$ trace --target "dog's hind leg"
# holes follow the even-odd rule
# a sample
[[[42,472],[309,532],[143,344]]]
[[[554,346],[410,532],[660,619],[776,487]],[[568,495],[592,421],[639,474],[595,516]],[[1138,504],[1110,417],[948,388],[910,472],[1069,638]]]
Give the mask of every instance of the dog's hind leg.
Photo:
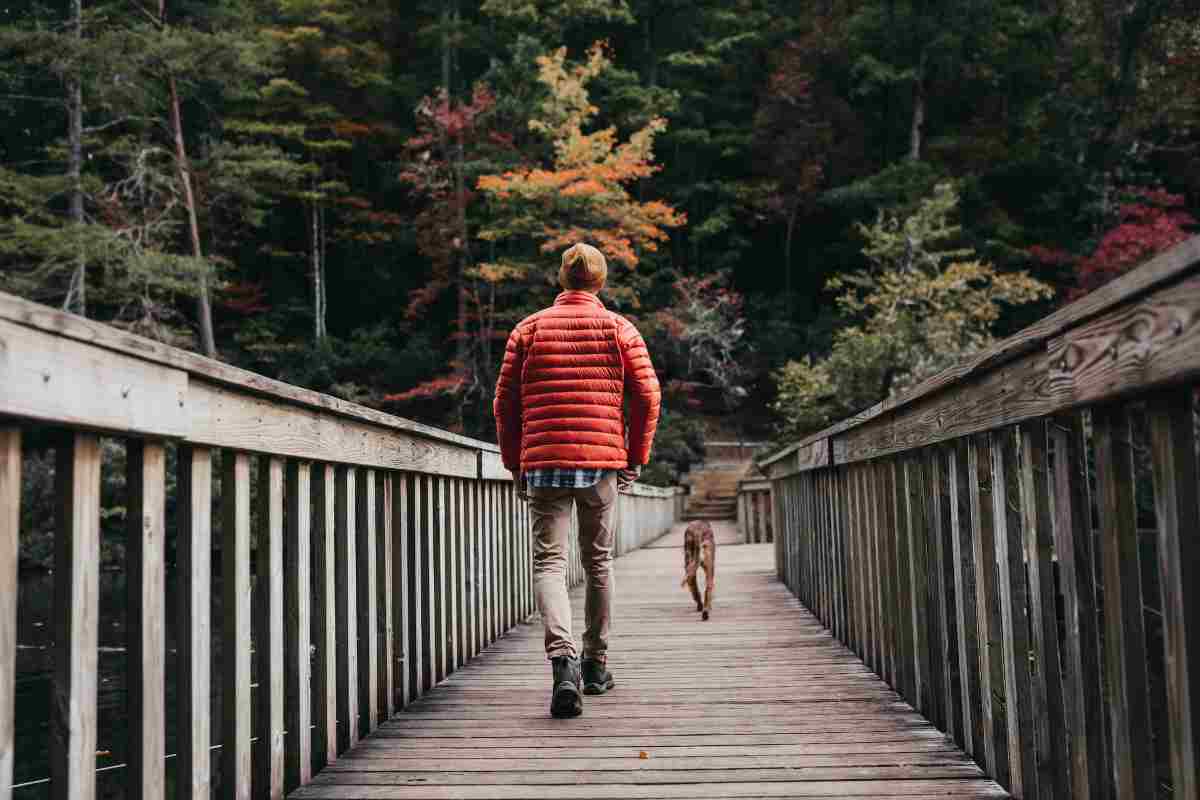
[[[706,582],[702,612],[702,619],[707,620],[710,616],[712,604],[712,597],[715,586],[715,550],[711,545],[707,544],[702,549],[703,557],[702,561],[705,571]]]
[[[696,611],[703,611],[703,606],[699,589],[696,572],[695,570],[691,570],[687,580],[687,585],[691,592],[696,604]]]

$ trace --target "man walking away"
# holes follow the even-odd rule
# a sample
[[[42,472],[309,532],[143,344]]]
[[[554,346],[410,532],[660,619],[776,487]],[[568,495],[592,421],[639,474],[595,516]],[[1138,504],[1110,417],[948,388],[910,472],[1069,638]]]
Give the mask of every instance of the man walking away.
[[[534,591],[545,629],[545,649],[553,668],[551,715],[571,718],[582,713],[582,693],[603,694],[615,684],[606,666],[611,607],[614,510],[618,491],[635,481],[648,460],[661,406],[660,386],[643,339],[631,322],[606,309],[596,294],[606,285],[607,265],[602,252],[581,242],[563,253],[558,279],[563,289],[552,306],[522,320],[509,337],[495,392],[494,412],[504,465],[513,474],[519,493],[531,503],[534,538]],[[582,670],[571,630],[571,612],[566,583],[568,543],[572,506],[578,509],[579,545],[587,582]]]

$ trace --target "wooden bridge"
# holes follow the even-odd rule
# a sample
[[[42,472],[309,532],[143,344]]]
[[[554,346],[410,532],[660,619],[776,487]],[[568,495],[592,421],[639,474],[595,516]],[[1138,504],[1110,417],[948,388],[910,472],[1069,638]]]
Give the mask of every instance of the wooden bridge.
[[[761,461],[769,480],[744,482],[737,507],[743,527],[722,526],[714,619],[702,624],[680,588],[679,493],[640,486],[621,498],[613,694],[587,700],[583,719],[551,720],[546,713],[548,674],[532,612],[529,520],[492,446],[268,379],[0,294],[0,666],[0,798],[333,798],[559,798],[852,797],[1200,798],[1200,512],[1193,385],[1200,373],[1200,239],[1194,239],[927,383]],[[28,780],[14,731],[18,554],[24,447],[45,441],[53,430],[55,527],[53,698],[44,745],[49,779]],[[124,741],[110,742],[98,706],[100,487],[107,438],[123,441],[127,590]]]

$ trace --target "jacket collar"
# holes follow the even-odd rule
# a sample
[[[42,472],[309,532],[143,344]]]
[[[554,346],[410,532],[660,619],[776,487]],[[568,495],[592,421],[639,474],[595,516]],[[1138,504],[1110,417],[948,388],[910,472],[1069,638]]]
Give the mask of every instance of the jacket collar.
[[[553,305],[592,305],[601,308],[605,307],[603,303],[598,296],[590,292],[578,290],[567,290],[558,294]]]

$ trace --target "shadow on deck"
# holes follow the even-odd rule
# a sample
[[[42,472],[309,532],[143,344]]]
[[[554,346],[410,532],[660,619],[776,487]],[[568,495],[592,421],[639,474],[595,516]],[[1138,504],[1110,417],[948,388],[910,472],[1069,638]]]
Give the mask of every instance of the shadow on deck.
[[[617,597],[609,663],[618,685],[608,696],[586,698],[584,716],[574,720],[553,720],[547,714],[549,671],[542,652],[541,628],[536,616],[511,632],[327,768],[292,798],[627,798],[808,797],[1002,798],[1009,796],[950,741],[873,674],[810,615],[775,577],[771,545],[740,545],[736,528],[724,522],[719,530],[718,577],[713,619],[703,623],[680,586],[682,524],[655,544],[616,561]],[[573,593],[576,635],[582,630],[582,589]]]

